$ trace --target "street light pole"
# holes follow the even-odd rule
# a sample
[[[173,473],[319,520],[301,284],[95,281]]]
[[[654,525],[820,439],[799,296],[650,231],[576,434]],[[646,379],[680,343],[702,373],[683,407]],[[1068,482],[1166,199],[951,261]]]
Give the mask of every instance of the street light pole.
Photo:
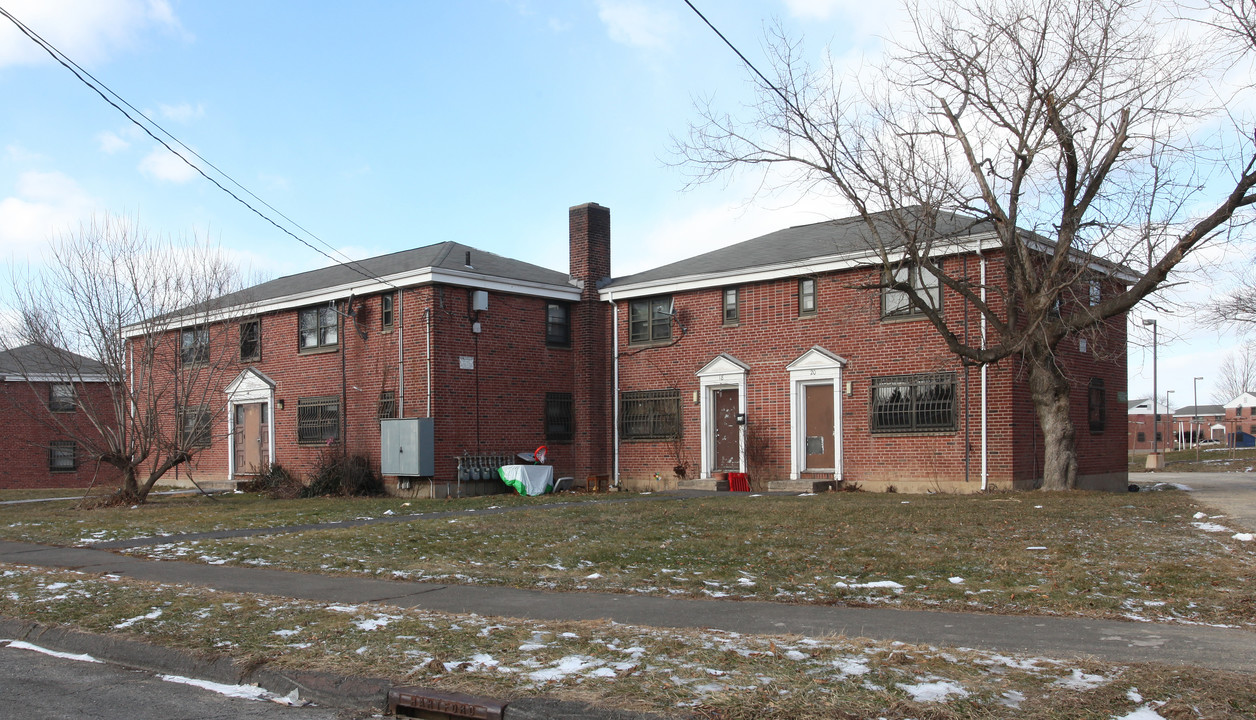
[[[1200,460],[1200,455],[1199,440],[1196,428],[1198,421],[1198,396],[1197,385],[1199,380],[1203,379],[1203,376],[1193,377],[1194,394],[1193,401],[1194,402],[1191,431],[1192,429],[1192,441],[1196,451],[1196,460]]]
[[[1160,425],[1160,416],[1158,404],[1158,370],[1157,366],[1158,360],[1158,329],[1156,319],[1143,319],[1143,325],[1152,327],[1153,334],[1153,395],[1152,399],[1153,419],[1153,452],[1147,463],[1148,469],[1161,469],[1158,440]]]

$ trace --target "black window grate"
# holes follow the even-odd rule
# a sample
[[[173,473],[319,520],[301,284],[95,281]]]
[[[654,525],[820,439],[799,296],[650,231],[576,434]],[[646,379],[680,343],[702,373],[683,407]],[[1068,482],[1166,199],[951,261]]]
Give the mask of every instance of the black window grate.
[[[297,421],[298,443],[303,444],[322,444],[339,439],[340,430],[340,402],[338,397],[328,396],[324,397],[298,398]]]
[[[571,393],[546,393],[545,402],[545,437],[548,443],[572,443],[574,433],[573,404],[573,398]]]
[[[905,433],[955,430],[957,424],[954,373],[907,375],[872,378],[870,428],[873,433]]]
[[[620,425],[621,437],[626,440],[641,439],[668,439],[679,437],[681,432],[681,406],[679,390],[670,389],[666,390],[627,392],[621,394],[620,413]]]

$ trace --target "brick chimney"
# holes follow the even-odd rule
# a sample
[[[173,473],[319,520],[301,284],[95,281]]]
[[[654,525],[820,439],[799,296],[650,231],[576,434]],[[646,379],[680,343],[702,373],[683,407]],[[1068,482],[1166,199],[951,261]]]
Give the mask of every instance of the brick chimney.
[[[569,208],[570,277],[582,285],[581,300],[572,306],[573,388],[573,418],[574,422],[573,461],[575,472],[583,476],[609,474],[612,465],[611,436],[612,409],[609,365],[611,327],[609,307],[598,299],[598,284],[610,276],[610,210],[595,203],[587,203]]]
[[[570,276],[583,284],[582,299],[597,299],[597,283],[610,276],[610,210],[596,203],[587,203],[569,208],[569,238]]]

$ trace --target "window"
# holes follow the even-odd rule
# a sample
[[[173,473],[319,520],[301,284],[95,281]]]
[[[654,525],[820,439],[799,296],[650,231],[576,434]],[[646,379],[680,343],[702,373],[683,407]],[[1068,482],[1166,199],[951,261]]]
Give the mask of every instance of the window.
[[[397,405],[396,392],[392,390],[387,390],[380,393],[378,405],[378,419],[389,419],[397,417]]]
[[[180,356],[183,364],[203,364],[209,361],[209,332],[207,328],[188,328],[181,331],[181,349]]]
[[[573,438],[573,401],[571,393],[552,393],[546,393],[545,400],[545,438],[547,442],[556,443],[571,443]]]
[[[323,306],[322,307],[308,308],[299,311],[299,350],[310,350],[322,348],[335,348],[338,343],[337,320],[337,312],[335,307]]]
[[[871,409],[870,428],[872,433],[901,433],[943,431],[954,430],[957,426],[954,373],[904,375],[873,378],[871,392]]]
[[[1102,295],[1101,282],[1098,280],[1093,279],[1089,281],[1088,293],[1089,295],[1089,305],[1092,307],[1100,303]]]
[[[260,360],[260,320],[252,320],[240,323],[240,360],[244,362]]]
[[[74,385],[69,383],[52,383],[49,387],[49,410],[55,412],[73,412],[76,408],[77,402],[76,391]]]
[[[1155,434],[1156,440],[1157,442],[1161,442],[1163,441],[1162,432],[1158,430]]]
[[[671,325],[673,310],[672,300],[669,295],[630,301],[629,309],[629,343],[639,344],[668,341],[672,338]]]
[[[891,280],[886,280],[890,286],[882,290],[882,317],[903,317],[923,314],[921,310],[912,304],[907,291],[901,287],[908,284],[932,309],[939,309],[941,305],[941,280],[928,271],[913,265],[902,265],[895,269]]]
[[[394,327],[395,315],[394,307],[395,301],[395,294],[392,293],[381,296],[381,329],[390,329]]]
[[[568,303],[548,302],[546,312],[546,344],[553,347],[570,347],[570,311]]]
[[[739,288],[726,288],[723,292],[723,325],[735,325],[739,323]]]
[[[77,469],[77,458],[76,443],[72,441],[51,441],[49,448],[49,470],[55,472],[62,472],[73,471]]]
[[[681,431],[681,406],[679,390],[657,390],[659,391],[627,392],[621,394],[620,421],[621,437],[626,440],[661,439],[671,439],[679,436]]]
[[[319,444],[328,443],[339,439],[340,429],[340,399],[334,395],[324,397],[299,398],[297,415],[298,443],[303,444]]]
[[[1104,380],[1100,378],[1092,378],[1089,383],[1088,390],[1088,420],[1090,432],[1094,434],[1102,433],[1106,426],[1106,396]]]
[[[1146,442],[1146,433],[1140,430],[1137,434],[1137,442],[1142,443]]]
[[[799,316],[815,315],[817,311],[816,280],[813,278],[804,278],[799,280],[798,291],[798,312]]]
[[[211,443],[212,420],[210,410],[208,406],[185,407],[180,414],[180,441],[184,448],[201,448],[208,447]]]

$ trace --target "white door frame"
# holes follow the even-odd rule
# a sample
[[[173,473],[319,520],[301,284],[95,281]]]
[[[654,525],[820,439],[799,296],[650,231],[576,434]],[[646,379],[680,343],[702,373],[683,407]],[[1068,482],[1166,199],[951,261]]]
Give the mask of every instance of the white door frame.
[[[268,438],[268,455],[271,463],[276,462],[275,449],[276,428],[275,423],[275,383],[268,376],[250,367],[242,371],[227,387],[225,391],[228,398],[228,451],[227,458],[229,479],[234,480],[236,476],[235,457],[235,406],[264,402],[268,404],[267,410],[269,427]]]
[[[844,387],[842,377],[845,359],[818,346],[814,347],[786,366],[790,374],[790,385],[789,389],[791,429],[790,437],[791,479],[799,479],[806,468],[806,428],[804,387],[810,385],[831,384],[833,389],[834,427],[834,479],[841,482],[844,471],[844,453],[842,427]]]
[[[715,445],[714,441],[715,415],[714,390],[722,389],[738,389],[738,412],[744,416],[747,408],[747,377],[750,367],[726,353],[721,353],[696,373],[700,382],[700,432],[701,440],[700,477],[709,478],[715,463]],[[738,472],[746,472],[745,443],[745,425],[739,425],[739,447]]]

